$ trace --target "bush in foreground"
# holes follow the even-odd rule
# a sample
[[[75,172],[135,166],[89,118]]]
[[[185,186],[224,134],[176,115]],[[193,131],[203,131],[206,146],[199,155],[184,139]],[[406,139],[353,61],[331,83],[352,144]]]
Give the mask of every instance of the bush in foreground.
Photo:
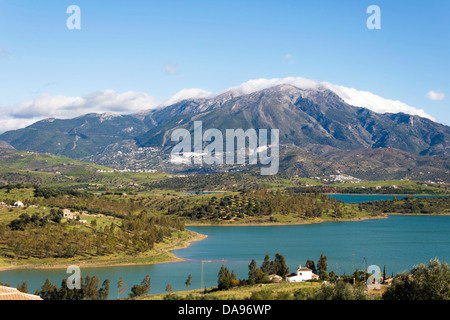
[[[440,263],[438,259],[430,260],[428,265],[421,264],[412,268],[409,272],[405,272],[394,277],[392,284],[381,297],[385,300],[450,300],[450,270],[448,264],[444,262]]]

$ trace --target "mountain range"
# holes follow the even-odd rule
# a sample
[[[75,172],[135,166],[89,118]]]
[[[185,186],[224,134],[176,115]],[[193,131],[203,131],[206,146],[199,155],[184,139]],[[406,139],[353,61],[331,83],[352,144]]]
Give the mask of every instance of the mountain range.
[[[223,132],[227,129],[280,129],[281,167],[285,171],[303,174],[350,171],[368,178],[395,176],[403,177],[413,173],[433,172],[432,177],[448,177],[449,163],[450,127],[420,116],[402,113],[377,113],[367,108],[350,105],[335,92],[327,88],[300,88],[286,83],[250,93],[239,93],[231,90],[211,98],[188,99],[163,107],[126,115],[108,113],[100,114],[87,114],[71,119],[45,119],[22,129],[5,132],[0,137],[4,146],[11,146],[17,149],[57,155],[113,166],[128,166],[145,165],[162,169],[171,165],[167,163],[168,155],[174,143],[170,140],[171,132],[178,127],[192,131],[194,121],[203,121],[203,129],[216,128]],[[119,158],[118,163],[111,162]]]

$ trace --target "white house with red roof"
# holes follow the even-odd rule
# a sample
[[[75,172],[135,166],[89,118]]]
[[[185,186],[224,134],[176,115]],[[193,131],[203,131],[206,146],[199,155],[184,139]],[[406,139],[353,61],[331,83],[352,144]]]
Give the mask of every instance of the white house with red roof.
[[[311,269],[310,269],[306,267],[301,267],[301,265],[298,266],[300,267],[296,269],[295,272],[288,275],[285,278],[287,282],[301,282],[314,279],[319,279],[318,275],[313,274]]]

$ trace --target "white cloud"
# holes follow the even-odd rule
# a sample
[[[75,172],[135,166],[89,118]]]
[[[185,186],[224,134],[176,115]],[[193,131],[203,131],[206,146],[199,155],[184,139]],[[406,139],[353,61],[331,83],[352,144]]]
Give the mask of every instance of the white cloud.
[[[426,96],[430,99],[433,100],[442,100],[447,96],[444,93],[433,90],[432,90],[428,92]]]
[[[266,79],[262,78],[260,79],[250,80],[241,84],[241,85],[229,88],[227,91],[232,91],[236,93],[241,95],[248,94],[258,91],[270,88],[278,85],[285,84],[289,84],[303,89],[307,89],[318,88],[321,84],[317,81],[304,78],[294,77],[289,77],[287,78],[281,78]]]
[[[14,130],[26,127],[42,119],[38,118],[34,118],[26,119],[15,118],[8,116],[0,118],[0,134],[2,133],[10,130]]]
[[[437,120],[430,115],[427,114],[423,109],[419,109],[408,105],[400,101],[396,100],[387,99],[367,91],[361,91],[351,88],[329,84],[328,83],[328,88],[337,94],[346,102],[351,105],[363,107],[378,113],[403,113],[413,115],[417,115],[435,121]]]
[[[436,121],[433,117],[429,115],[423,110],[408,105],[400,101],[386,99],[367,91],[360,91],[355,89],[300,77],[287,77],[289,78],[257,79],[248,81],[219,93],[212,92],[199,88],[183,89],[161,103],[158,99],[141,92],[130,91],[122,93],[118,93],[113,90],[100,91],[77,97],[43,94],[30,101],[24,102],[15,106],[1,107],[3,116],[0,120],[0,133],[7,131],[25,127],[44,118],[71,118],[88,113],[99,113],[112,112],[122,114],[131,114],[176,103],[186,99],[213,98],[227,91],[233,91],[235,95],[242,95],[247,94],[283,84],[289,84],[302,89],[314,89],[325,88],[333,91],[346,102],[352,105],[366,108],[378,113],[395,113],[402,112],[407,114],[418,115]],[[444,94],[436,95],[433,90],[432,98],[445,96]]]
[[[58,117],[67,118],[81,115],[87,113],[96,113],[113,112],[122,114],[136,112],[144,109],[148,109],[156,107],[157,103],[156,99],[144,93],[129,91],[121,94],[117,93],[113,90],[105,90],[96,92],[80,97],[71,97],[60,95],[54,96],[47,94],[40,95],[34,99],[20,104],[14,107],[10,113],[10,116],[17,118],[31,119],[32,118]]]
[[[100,113],[113,112],[119,114],[129,114],[137,112],[144,109],[151,109],[158,106],[158,101],[145,93],[129,91],[122,93],[118,93],[113,90],[104,90],[84,95],[86,96],[73,97],[58,95],[43,94],[38,96],[34,99],[14,106],[3,107],[2,112],[4,116],[0,120],[0,133],[7,131],[25,127],[37,121],[47,118],[73,118],[88,113]]]
[[[169,105],[174,104],[183,100],[190,99],[211,98],[212,98],[218,95],[217,94],[203,89],[195,88],[191,88],[193,89],[183,89],[175,94],[165,101],[163,103],[164,107]]]

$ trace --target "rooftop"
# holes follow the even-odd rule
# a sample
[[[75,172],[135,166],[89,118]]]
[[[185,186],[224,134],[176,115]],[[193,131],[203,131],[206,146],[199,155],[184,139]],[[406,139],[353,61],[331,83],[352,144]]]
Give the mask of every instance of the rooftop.
[[[20,292],[18,289],[4,286],[0,286],[0,301],[3,300],[44,300],[39,296]]]

